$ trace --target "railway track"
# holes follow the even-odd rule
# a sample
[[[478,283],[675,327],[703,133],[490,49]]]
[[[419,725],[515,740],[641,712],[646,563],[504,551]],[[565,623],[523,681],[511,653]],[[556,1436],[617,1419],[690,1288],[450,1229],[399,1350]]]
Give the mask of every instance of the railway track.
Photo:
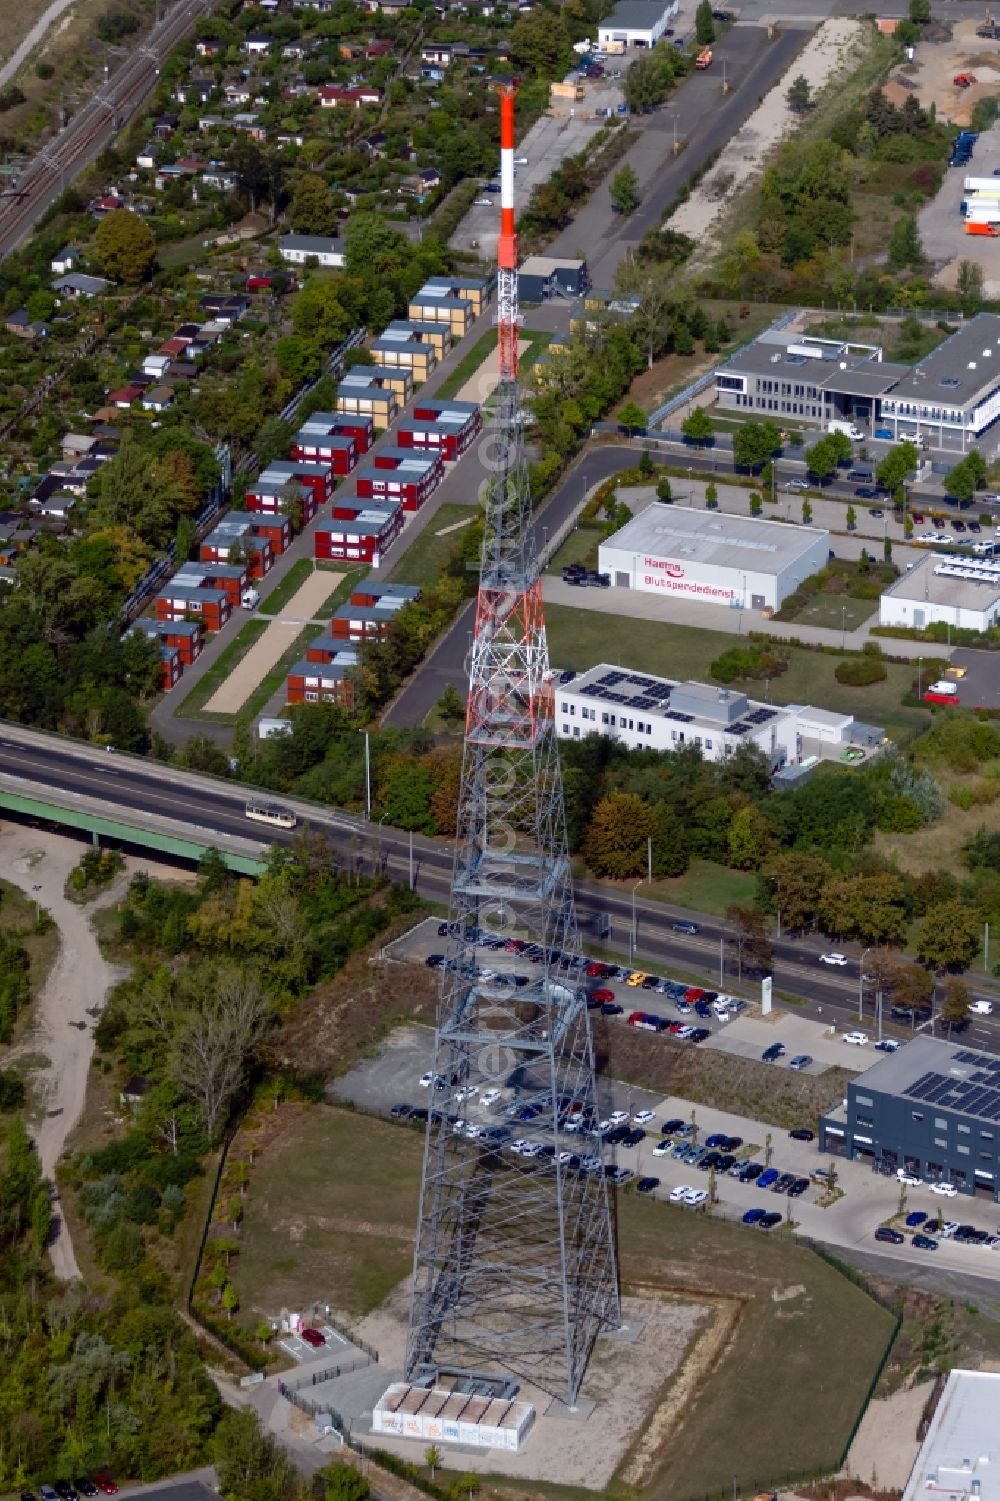
[[[162,61],[183,38],[197,17],[210,12],[215,0],[177,0],[167,15],[157,24],[133,55],[126,59],[97,94],[30,163],[17,182],[17,193],[0,206],[0,260],[19,248],[47,208],[84,169],[89,166],[129,120],[155,86]]]

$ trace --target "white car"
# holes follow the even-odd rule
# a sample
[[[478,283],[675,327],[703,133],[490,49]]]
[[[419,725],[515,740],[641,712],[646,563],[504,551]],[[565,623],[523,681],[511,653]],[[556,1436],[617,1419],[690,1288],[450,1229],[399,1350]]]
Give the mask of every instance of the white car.
[[[429,1088],[434,1081],[434,1075],[432,1071],[428,1071],[421,1076],[419,1080],[420,1087]]]
[[[948,1239],[952,1239],[960,1227],[959,1222],[949,1221],[945,1221],[937,1233],[943,1238]]]
[[[496,1104],[500,1099],[502,1094],[501,1090],[494,1088],[486,1090],[481,1097],[480,1102],[483,1107],[489,1108]]]
[[[950,1182],[940,1181],[930,1185],[930,1191],[941,1196],[948,1197],[956,1197],[958,1191],[956,1186]]]
[[[922,1181],[919,1177],[909,1172],[903,1168],[897,1169],[896,1176],[899,1183],[909,1186],[920,1186]]]
[[[688,1185],[680,1185],[671,1192],[669,1196],[669,1202],[677,1204],[685,1202],[687,1195],[697,1192],[694,1188]]]
[[[456,1101],[461,1101],[475,1097],[479,1092],[479,1087],[475,1085],[466,1085],[457,1090],[455,1094]]]
[[[669,1155],[673,1147],[673,1142],[670,1138],[659,1141],[655,1146],[652,1155],[658,1157]]]
[[[868,1035],[860,1031],[852,1031],[844,1035],[843,1039],[844,1043],[860,1047],[867,1046],[869,1042]]]
[[[989,1000],[983,999],[977,999],[972,1002],[969,1008],[970,1014],[980,1016],[990,1016],[993,1012],[993,1005]]]
[[[709,1197],[708,1191],[700,1188],[691,1188],[686,1193],[683,1200],[684,1204],[691,1207],[695,1207],[707,1201]]]
[[[643,1126],[655,1120],[655,1111],[647,1109],[643,1109],[635,1113],[632,1117],[632,1124],[638,1126]]]
[[[832,952],[819,955],[819,962],[827,965],[841,967],[846,966],[849,962],[847,956],[840,953]]]
[[[627,1124],[630,1118],[628,1112],[623,1110],[613,1110],[609,1118],[611,1126]]]

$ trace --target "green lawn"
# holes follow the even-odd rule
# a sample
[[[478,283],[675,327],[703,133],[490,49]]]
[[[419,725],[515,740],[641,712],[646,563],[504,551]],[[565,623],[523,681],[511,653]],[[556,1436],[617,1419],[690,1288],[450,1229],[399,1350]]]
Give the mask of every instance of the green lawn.
[[[860,626],[878,611],[878,601],[854,599],[847,596],[820,595],[815,597],[801,610],[796,614],[792,627],[799,623],[836,630],[852,630]]]
[[[701,912],[723,915],[729,905],[752,903],[756,889],[756,876],[751,873],[736,871],[705,860],[694,859],[686,873],[680,877],[655,881],[652,886],[643,888],[643,894],[648,897]]]
[[[184,717],[199,714],[205,704],[228,677],[236,665],[264,633],[268,627],[269,622],[262,620],[251,620],[244,625],[236,636],[223,650],[210,668],[206,670],[195,686],[173,711],[176,717]],[[224,716],[209,716],[213,718],[221,718]]]
[[[710,681],[710,664],[721,652],[737,644],[739,638],[726,633],[551,604],[545,609],[551,661],[558,667],[581,670],[602,662],[683,680]],[[809,703],[837,712],[851,713],[868,722],[881,725],[898,738],[924,726],[927,716],[922,710],[903,708],[902,699],[915,675],[911,666],[887,664],[887,678],[881,683],[859,688],[839,684],[834,675],[840,655],[789,648],[789,670],[766,685],[767,700],[776,704]],[[754,697],[765,698],[764,682],[737,684]],[[786,627],[790,636],[796,632],[793,622]]]
[[[563,568],[573,563],[583,563],[596,569],[597,565],[597,550],[601,536],[599,529],[577,526],[568,536],[552,558],[545,571],[559,576]]]
[[[393,582],[416,585],[426,590],[439,580],[447,563],[463,537],[460,530],[448,530],[461,522],[473,524],[479,513],[477,507],[451,503],[442,505],[429,523],[413,542],[391,571],[389,577]]]
[[[240,1320],[252,1328],[261,1314],[327,1300],[340,1316],[362,1315],[379,1305],[411,1268],[422,1144],[421,1134],[343,1110],[319,1105],[302,1114],[287,1133],[263,1151],[253,1168],[245,1209],[239,1258],[233,1263],[233,1279],[240,1296]]]

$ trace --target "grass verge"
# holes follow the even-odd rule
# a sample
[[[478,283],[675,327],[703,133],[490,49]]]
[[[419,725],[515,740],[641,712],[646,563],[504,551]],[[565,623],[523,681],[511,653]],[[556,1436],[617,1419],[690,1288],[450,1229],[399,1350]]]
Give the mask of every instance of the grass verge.
[[[738,638],[727,633],[566,606],[546,605],[547,632],[552,663],[581,671],[602,661],[650,673],[669,671],[671,678],[711,681],[710,664],[722,652],[738,644]],[[885,681],[864,687],[841,685],[834,674],[840,655],[788,647],[789,669],[766,684],[752,681],[735,685],[774,704],[813,703],[835,712],[851,713],[868,722],[883,725],[892,736],[903,738],[926,726],[927,716],[922,710],[903,707],[902,700],[914,676],[911,666],[888,663]],[[789,636],[796,634],[794,622],[786,628]]]
[[[455,366],[436,391],[436,399],[445,399],[454,398],[460,389],[476,372],[497,346],[498,336],[495,328],[484,333]]]
[[[433,519],[415,539],[390,572],[389,577],[393,582],[415,585],[425,589],[432,587],[441,577],[444,569],[461,540],[460,523],[473,524],[479,513],[477,507],[447,503],[440,506]]]
[[[369,571],[367,566],[350,568],[336,586],[317,612],[317,618],[325,618],[332,615],[339,606],[347,601],[354,590]]]
[[[185,717],[201,714],[204,705],[228,677],[236,665],[256,643],[268,628],[269,621],[253,620],[246,623],[205,672],[195,686],[174,711],[175,717]],[[227,721],[229,716],[207,715],[207,718]]]

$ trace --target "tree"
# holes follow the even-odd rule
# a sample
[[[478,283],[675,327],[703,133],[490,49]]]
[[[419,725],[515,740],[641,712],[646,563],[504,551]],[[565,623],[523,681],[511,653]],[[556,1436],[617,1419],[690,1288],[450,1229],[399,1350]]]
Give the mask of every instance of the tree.
[[[345,1461],[335,1460],[322,1470],[319,1477],[322,1483],[324,1501],[368,1501],[372,1489],[367,1479],[356,1466]]]
[[[294,232],[303,234],[322,235],[334,235],[339,223],[335,201],[324,179],[316,173],[304,173],[297,181],[288,211],[289,221]]]
[[[951,976],[946,982],[943,997],[938,1013],[940,1020],[948,1025],[949,1034],[954,1027],[963,1025],[968,1019],[971,1002],[971,998],[968,988],[964,982],[955,976]]]
[[[905,441],[894,446],[876,468],[876,479],[880,486],[893,492],[905,484],[913,474],[919,462],[919,450],[913,442]]]
[[[846,513],[846,525],[849,532],[856,529],[857,521],[857,513],[856,508],[852,505],[848,505]]]
[[[705,492],[705,496],[706,508],[715,509],[718,503],[718,491],[716,485],[711,481],[706,485]]]
[[[803,525],[810,525],[813,515],[812,506],[810,502],[807,498],[803,498],[802,503],[802,521]]]
[[[545,78],[554,78],[565,70],[571,56],[569,41],[562,14],[537,9],[520,17],[509,34],[511,54],[519,66],[529,72]]]
[[[789,108],[796,113],[804,113],[811,107],[811,92],[809,83],[803,75],[799,75],[793,81],[786,93],[786,98]]]
[[[895,224],[890,234],[888,244],[888,261],[890,268],[897,271],[907,269],[919,270],[923,266],[924,255],[916,220],[912,215],[904,215]]]
[[[192,1011],[177,1036],[171,1072],[176,1085],[196,1105],[208,1140],[214,1142],[246,1077],[249,1065],[268,1023],[271,1009],[263,990],[261,976],[255,971],[228,968],[212,972],[199,1008]]]
[[[956,283],[956,288],[962,300],[963,312],[970,314],[978,310],[983,300],[983,270],[977,263],[963,259],[959,264]]]
[[[646,427],[647,415],[635,401],[631,400],[623,405],[618,414],[617,420],[620,426],[631,435],[638,431],[644,431]]]
[[[464,720],[466,715],[466,703],[453,684],[447,684],[436,705],[438,713],[442,719],[451,724],[458,723]]]
[[[922,25],[928,23],[931,19],[930,0],[910,0],[909,7],[909,19],[913,24]]]
[[[609,189],[612,206],[616,212],[624,216],[630,216],[639,205],[639,187],[637,173],[627,162],[611,178]]]
[[[735,903],[727,907],[725,916],[733,925],[741,974],[744,963],[751,969],[761,972],[770,972],[773,956],[773,946],[768,932],[766,914],[758,906]]]
[[[231,1283],[227,1281],[222,1292],[222,1305],[226,1312],[229,1319],[231,1320],[235,1311],[239,1308],[239,1300],[237,1292]]]
[[[821,483],[831,478],[836,471],[838,460],[838,450],[833,442],[834,434],[826,434],[814,445],[805,451],[805,455],[809,470]]]
[[[631,793],[615,793],[600,800],[594,809],[583,845],[584,858],[595,875],[621,879],[645,874],[647,866],[647,841],[657,833],[654,811],[645,799]]]
[[[777,425],[769,420],[751,420],[740,425],[733,437],[733,452],[734,462],[737,467],[756,469],[780,450],[781,444],[781,436]]]
[[[108,214],[98,226],[94,241],[95,259],[105,275],[118,282],[137,284],[148,277],[155,259],[156,247],[154,236],[145,220],[128,210],[115,210]]]
[[[765,816],[751,804],[736,811],[730,823],[727,838],[727,861],[733,868],[741,870],[754,870],[760,867],[773,845],[773,833]]]
[[[664,503],[671,503],[673,499],[671,483],[668,476],[664,475],[658,480],[656,488],[657,499]]]
[[[434,1478],[436,1470],[441,1465],[442,1459],[441,1451],[434,1445],[430,1445],[425,1451],[424,1459],[426,1466],[430,1469],[432,1482]]]
[[[715,39],[715,28],[711,0],[700,0],[695,13],[695,37],[699,46],[705,46],[712,43]]]
[[[928,912],[917,932],[916,949],[919,958],[934,969],[961,969],[967,967],[979,950],[981,930],[977,915],[959,899],[945,902]]]
[[[681,423],[681,430],[685,438],[698,445],[704,445],[711,439],[714,433],[714,422],[710,414],[702,407],[695,407]]]
[[[297,1494],[297,1475],[292,1462],[278,1440],[263,1432],[257,1415],[252,1409],[226,1410],[211,1440],[211,1451],[213,1455],[220,1493],[229,1501],[244,1501],[250,1497],[292,1496]]]
[[[761,882],[770,906],[779,914],[782,926],[786,931],[797,932],[811,928],[815,922],[822,890],[830,873],[828,864],[818,855],[794,852],[771,855],[763,868]]]

